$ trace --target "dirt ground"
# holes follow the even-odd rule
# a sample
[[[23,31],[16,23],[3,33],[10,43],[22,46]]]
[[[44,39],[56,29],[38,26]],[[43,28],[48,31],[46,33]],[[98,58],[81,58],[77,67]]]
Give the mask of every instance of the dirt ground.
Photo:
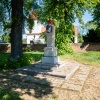
[[[2,77],[0,77],[0,87],[4,89],[8,89],[8,90],[17,92],[22,99],[25,100],[100,100],[100,67],[97,67],[93,66],[93,68],[90,73],[85,82],[83,88],[81,92],[77,91],[68,90],[66,89],[57,88],[49,86],[48,86],[37,84],[26,82],[20,81],[9,79]]]

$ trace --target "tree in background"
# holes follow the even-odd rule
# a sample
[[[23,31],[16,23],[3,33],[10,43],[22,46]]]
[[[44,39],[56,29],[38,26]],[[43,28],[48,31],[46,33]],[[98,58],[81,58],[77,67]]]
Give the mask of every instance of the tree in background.
[[[11,31],[11,8],[10,3],[11,5],[11,0],[0,0],[0,24],[3,31],[1,35],[3,36],[2,37],[2,39],[6,42],[10,42],[10,39],[9,35]],[[2,35],[2,34],[3,34],[4,35]]]
[[[99,38],[97,30],[98,24],[97,23],[93,21],[91,21],[87,22],[83,27],[83,31],[84,29],[86,33],[87,34],[83,35],[84,42],[90,42],[95,43],[96,42],[100,42],[100,36]]]
[[[93,20],[97,25],[96,32],[99,42],[100,40],[100,0],[93,9],[93,15],[92,13],[93,19]]]
[[[92,15],[93,17],[93,21],[94,21],[98,24],[99,24],[100,27],[100,0],[99,3],[98,1],[96,5],[93,9],[93,13]]]
[[[56,45],[58,48],[59,49],[70,52],[69,47],[70,46],[65,46],[67,45],[67,43],[71,42],[71,40],[73,37],[73,27],[72,23],[74,23],[76,18],[78,18],[80,23],[83,23],[82,19],[82,15],[87,11],[85,10],[92,11],[92,9],[96,4],[99,1],[97,0],[94,1],[94,0],[89,1],[91,0],[72,0],[74,1],[70,0],[42,0],[43,2],[43,6],[40,8],[43,8],[39,11],[43,13],[38,13],[40,14],[40,18],[42,21],[49,20],[47,19],[52,18],[54,23],[56,27]],[[69,48],[67,50],[66,49],[67,47]]]
[[[41,1],[39,0],[25,0],[24,3],[24,27],[28,27],[27,28],[30,32],[31,34],[31,31],[34,25],[34,20],[37,19],[38,15],[37,16],[37,12],[40,6],[38,5],[38,1]],[[34,18],[33,19],[33,17],[34,17]]]
[[[96,30],[91,29],[91,31],[90,29],[87,35],[87,41],[92,43],[97,42],[98,42],[97,35],[95,31]]]

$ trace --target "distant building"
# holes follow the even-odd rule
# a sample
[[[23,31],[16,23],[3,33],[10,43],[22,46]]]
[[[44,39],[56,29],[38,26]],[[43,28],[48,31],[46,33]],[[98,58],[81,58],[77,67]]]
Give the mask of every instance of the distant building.
[[[36,20],[34,20],[34,25],[32,30],[30,34],[30,31],[27,27],[25,30],[27,40],[27,44],[30,44],[31,40],[32,41],[35,43],[39,43],[44,44],[45,43],[45,39],[41,37],[40,36],[42,32],[45,32],[46,28],[39,22]]]
[[[74,25],[74,43],[78,43],[78,31],[77,26]]]

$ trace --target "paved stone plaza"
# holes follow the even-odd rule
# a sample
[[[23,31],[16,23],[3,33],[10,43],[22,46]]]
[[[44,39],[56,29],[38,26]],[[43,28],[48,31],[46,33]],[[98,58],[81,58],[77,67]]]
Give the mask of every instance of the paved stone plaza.
[[[63,89],[68,89],[77,91],[81,91],[84,86],[84,83],[89,74],[89,73],[92,68],[92,66],[90,66],[84,65],[74,61],[73,62],[67,61],[69,62],[65,62],[64,66],[60,67],[56,69],[50,70],[51,69],[36,68],[34,64],[32,64],[32,65],[20,68],[7,74],[3,73],[0,76],[0,77],[4,77],[20,81],[27,82],[36,83],[48,86],[49,84],[51,87],[55,87]]]

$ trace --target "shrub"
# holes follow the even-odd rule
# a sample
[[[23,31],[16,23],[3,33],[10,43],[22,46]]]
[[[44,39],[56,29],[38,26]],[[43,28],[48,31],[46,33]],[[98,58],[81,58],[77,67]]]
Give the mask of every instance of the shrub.
[[[57,33],[56,44],[56,45],[58,49],[58,55],[64,55],[66,53],[72,53],[73,51],[73,50],[69,43],[71,42],[70,37],[72,37],[68,34],[63,34],[59,33],[58,35]]]
[[[34,60],[33,57],[27,54],[23,54],[23,56],[18,60],[11,61],[10,62],[9,57],[8,55],[5,59],[4,57],[0,58],[1,63],[0,64],[0,69],[6,69],[4,70],[9,69],[14,69],[28,65]]]
[[[31,52],[32,51],[31,47],[26,47],[25,49],[24,47],[24,52]]]
[[[69,45],[71,44],[66,44],[66,49],[62,48],[64,49],[59,48],[61,49],[58,49],[58,55],[63,55],[67,53],[73,53],[73,50],[71,46]]]

